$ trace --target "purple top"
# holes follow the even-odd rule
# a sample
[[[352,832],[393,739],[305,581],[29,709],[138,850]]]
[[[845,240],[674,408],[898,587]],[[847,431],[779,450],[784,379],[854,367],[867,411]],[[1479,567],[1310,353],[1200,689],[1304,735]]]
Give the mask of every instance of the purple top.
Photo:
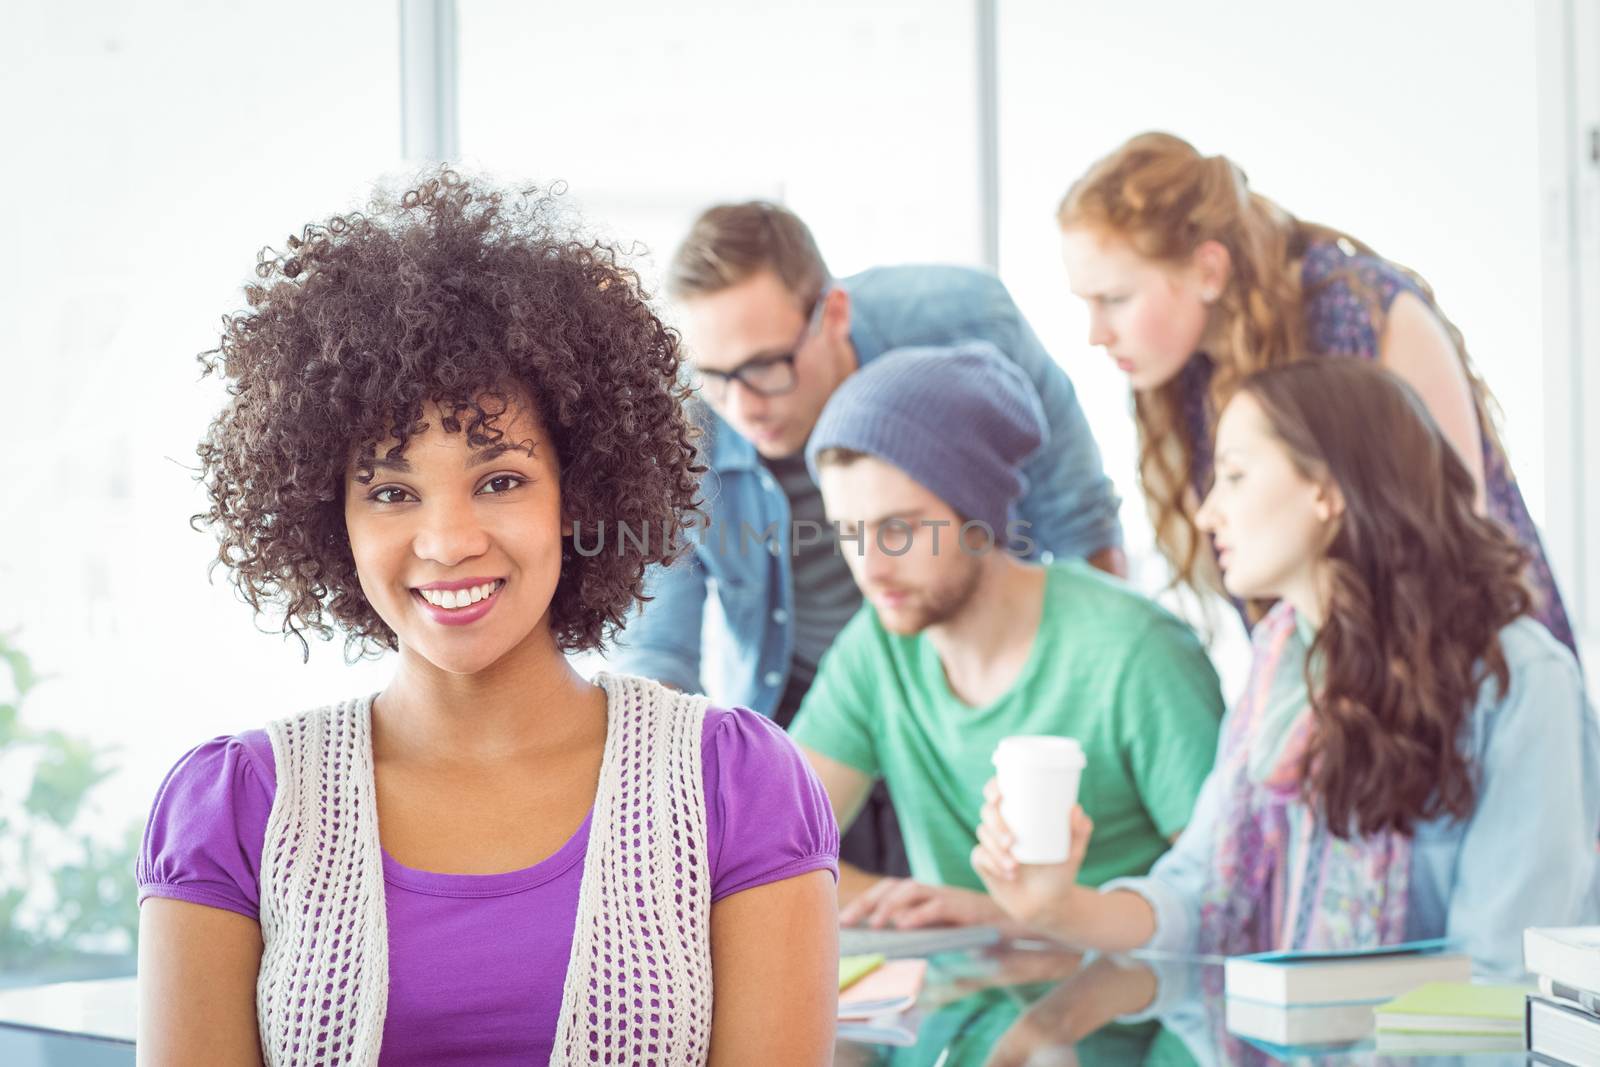
[[[548,858],[524,870],[486,875],[439,874],[408,868],[383,853],[390,981],[380,1064],[521,1065],[549,1060],[572,942],[592,811],[572,837]],[[795,746],[775,723],[751,710],[709,708],[704,716],[702,757],[712,902],[738,892],[819,869],[837,873],[838,831],[826,793]],[[230,910],[259,921],[259,875],[266,827],[276,788],[275,763],[268,734],[260,730],[206,741],[179,760],[158,791],[136,866],[140,900],[157,895]]]
[[[1347,253],[1336,243],[1315,243],[1308,248],[1302,263],[1305,329],[1310,350],[1316,354],[1377,360],[1382,323],[1398,294],[1408,291],[1432,308],[1433,304],[1409,276],[1386,259]],[[1481,439],[1488,515],[1502,523],[1531,554],[1527,576],[1536,596],[1535,617],[1577,656],[1576,641],[1541,541],[1504,451],[1485,432]],[[1212,361],[1202,353],[1188,363],[1180,378],[1184,415],[1194,447],[1193,485],[1203,499],[1212,478],[1215,413],[1211,411],[1209,387],[1213,371]]]

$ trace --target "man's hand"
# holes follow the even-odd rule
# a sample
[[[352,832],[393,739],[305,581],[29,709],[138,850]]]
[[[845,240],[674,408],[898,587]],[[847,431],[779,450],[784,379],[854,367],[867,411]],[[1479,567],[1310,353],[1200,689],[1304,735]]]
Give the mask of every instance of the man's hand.
[[[840,910],[840,926],[863,925],[874,928],[891,927],[901,929],[951,926],[994,925],[1006,922],[1005,913],[986,894],[961,888],[925,885],[910,879],[883,878]]]

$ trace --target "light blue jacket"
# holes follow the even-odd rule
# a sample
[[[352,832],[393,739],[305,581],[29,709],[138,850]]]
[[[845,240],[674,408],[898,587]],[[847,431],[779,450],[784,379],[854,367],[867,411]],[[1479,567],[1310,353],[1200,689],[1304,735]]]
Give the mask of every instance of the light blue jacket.
[[[1600,727],[1572,655],[1538,622],[1525,616],[1501,630],[1502,645],[1511,676],[1503,698],[1492,678],[1484,683],[1463,740],[1475,770],[1476,808],[1468,820],[1441,818],[1417,825],[1413,836],[1406,936],[1409,941],[1445,937],[1457,940],[1482,974],[1509,979],[1522,975],[1522,932],[1526,927],[1587,925],[1600,922],[1600,864],[1595,842],[1600,826]],[[1100,890],[1134,889],[1150,902],[1156,914],[1156,931],[1147,949],[1195,952],[1199,934],[1200,908],[1222,815],[1224,784],[1214,771],[1202,788],[1187,829],[1145,877],[1107,882]],[[1303,805],[1295,806],[1290,819],[1313,817]]]
[[[752,444],[708,412],[703,496],[711,530],[726,536],[725,546],[715,536],[670,567],[655,567],[647,577],[647,594],[655,598],[631,619],[607,660],[618,669],[709,695],[720,704],[746,706],[771,715],[787,681],[794,640],[789,501]],[[1024,469],[1029,486],[1017,509],[1039,560],[1084,556],[1121,542],[1117,497],[1068,377],[1044,349],[1001,282],[990,274],[961,267],[907,266],[871,269],[834,283],[851,295],[851,340],[863,365],[894,348],[988,341],[1025,371],[1039,393],[1050,428],[1050,441]],[[763,543],[759,535],[770,528],[774,535]]]

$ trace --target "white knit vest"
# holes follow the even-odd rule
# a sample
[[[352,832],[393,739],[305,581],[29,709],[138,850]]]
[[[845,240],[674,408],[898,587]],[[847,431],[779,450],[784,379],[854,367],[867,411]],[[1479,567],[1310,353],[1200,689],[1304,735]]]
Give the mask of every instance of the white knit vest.
[[[704,1063],[708,1056],[713,992],[710,949],[710,898],[700,738],[707,698],[682,695],[645,679],[601,673],[608,709],[607,737],[585,859],[573,939],[551,1064],[678,1065]],[[371,697],[313,710],[272,724],[269,730],[276,766],[277,788],[267,826],[260,873],[260,922],[264,945],[257,986],[257,1010],[264,1060],[268,1067],[370,1067],[377,1065],[386,1012],[389,968],[383,869],[376,806],[370,722]]]

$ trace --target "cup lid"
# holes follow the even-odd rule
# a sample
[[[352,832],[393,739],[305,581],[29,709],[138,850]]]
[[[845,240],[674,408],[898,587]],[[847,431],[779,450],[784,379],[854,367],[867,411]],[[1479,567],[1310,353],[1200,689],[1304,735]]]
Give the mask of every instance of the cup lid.
[[[1022,762],[1035,766],[1064,769],[1081,769],[1086,766],[1086,757],[1079,742],[1073,738],[1050,735],[1014,735],[1001,739],[991,759],[997,766],[1002,760]]]

